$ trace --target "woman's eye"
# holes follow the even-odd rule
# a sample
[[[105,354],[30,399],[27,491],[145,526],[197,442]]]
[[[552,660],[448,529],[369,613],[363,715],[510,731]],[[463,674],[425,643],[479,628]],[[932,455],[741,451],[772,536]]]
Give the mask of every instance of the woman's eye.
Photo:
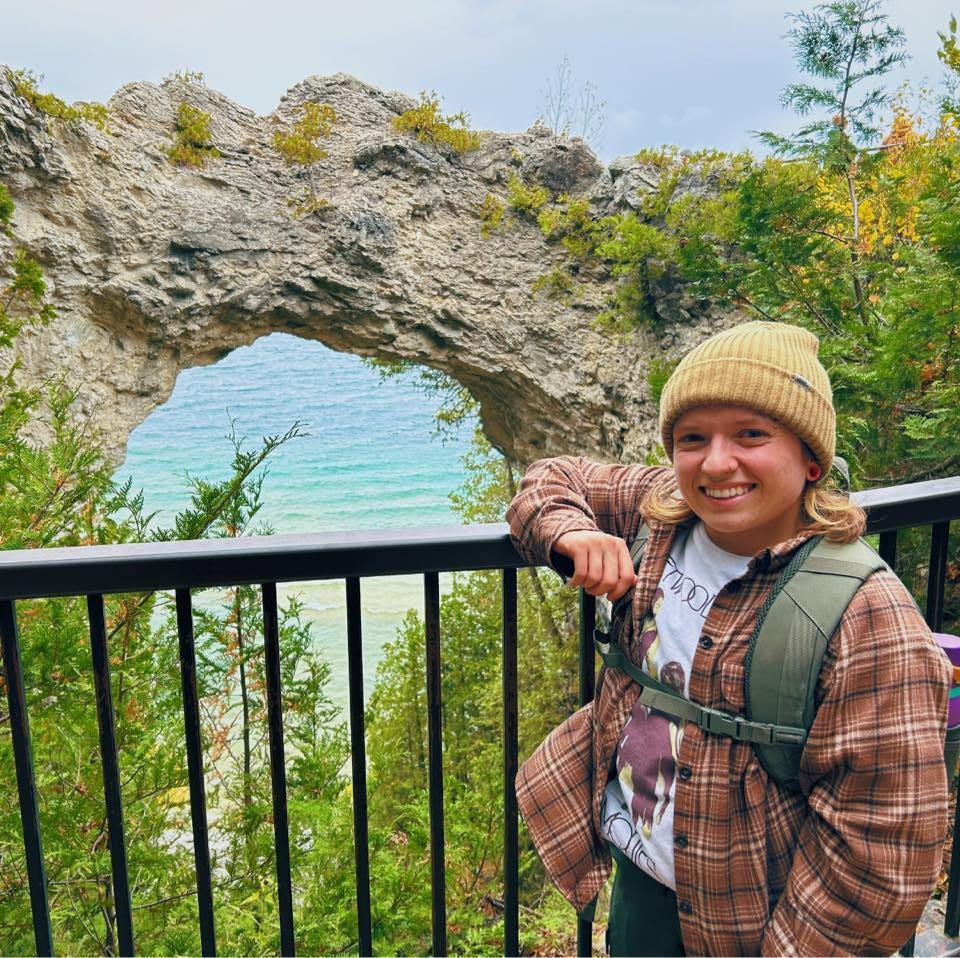
[[[688,433],[679,435],[676,441],[679,444],[690,444],[702,441],[704,437],[700,434],[694,433]]]
[[[766,438],[768,434],[763,429],[745,429],[740,431],[740,437],[748,439],[761,439]]]

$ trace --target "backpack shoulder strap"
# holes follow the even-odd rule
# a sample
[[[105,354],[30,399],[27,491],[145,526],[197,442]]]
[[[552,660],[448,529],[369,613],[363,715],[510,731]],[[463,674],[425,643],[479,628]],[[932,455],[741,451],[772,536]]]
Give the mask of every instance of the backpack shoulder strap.
[[[610,633],[616,642],[620,639],[626,619],[629,615],[632,604],[633,590],[631,589],[612,604],[610,615]],[[630,547],[630,554],[635,574],[639,572],[648,539],[650,535],[649,527],[642,522]]]
[[[809,729],[814,719],[816,685],[827,645],[849,603],[864,580],[887,564],[862,540],[847,544],[835,544],[816,538],[801,546],[781,575],[760,611],[750,642],[745,665],[745,700],[747,717],[752,720]],[[798,788],[799,751],[775,746],[757,745],[756,750],[761,764],[776,781],[788,787]]]

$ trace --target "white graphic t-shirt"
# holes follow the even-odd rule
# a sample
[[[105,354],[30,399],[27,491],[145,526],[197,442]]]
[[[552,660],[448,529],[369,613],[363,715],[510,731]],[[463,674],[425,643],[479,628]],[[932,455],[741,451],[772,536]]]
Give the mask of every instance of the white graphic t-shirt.
[[[602,800],[603,837],[621,849],[638,866],[675,891],[673,828],[676,761],[685,724],[680,720],[644,706],[638,701],[622,732],[617,751],[616,767],[618,774],[609,781]],[[697,523],[688,533],[677,533],[651,607],[643,621],[639,639],[643,670],[689,698],[689,670],[705,619],[719,590],[746,571],[750,558],[726,552],[711,541],[702,523]]]

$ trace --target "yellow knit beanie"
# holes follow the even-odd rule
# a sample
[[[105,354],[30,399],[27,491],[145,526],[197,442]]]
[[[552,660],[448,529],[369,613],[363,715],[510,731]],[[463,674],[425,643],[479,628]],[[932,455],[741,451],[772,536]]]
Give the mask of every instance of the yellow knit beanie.
[[[811,332],[789,324],[756,321],[744,323],[714,336],[697,346],[684,357],[663,389],[660,404],[660,429],[663,445],[669,457],[673,459],[673,428],[676,421],[685,411],[699,405],[716,404],[743,406],[771,416],[789,428],[809,446],[825,475],[830,471],[835,451],[835,414],[829,377],[817,357],[819,341]]]

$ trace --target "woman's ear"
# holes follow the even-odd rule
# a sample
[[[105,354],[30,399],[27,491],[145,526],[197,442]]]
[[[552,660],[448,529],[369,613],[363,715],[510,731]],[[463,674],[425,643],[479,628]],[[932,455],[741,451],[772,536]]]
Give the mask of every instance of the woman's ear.
[[[822,477],[822,469],[816,461],[811,461],[808,465],[806,474],[808,481],[815,483]]]

